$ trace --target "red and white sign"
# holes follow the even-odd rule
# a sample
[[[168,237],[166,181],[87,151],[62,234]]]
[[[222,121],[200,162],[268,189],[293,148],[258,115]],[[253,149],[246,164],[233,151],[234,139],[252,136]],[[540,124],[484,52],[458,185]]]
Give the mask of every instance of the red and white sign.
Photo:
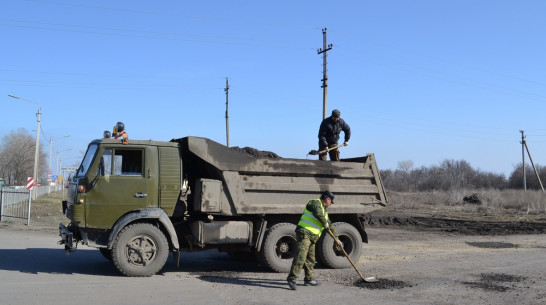
[[[27,181],[27,187],[26,185],[27,190],[33,189],[32,188],[36,183],[36,182],[33,177],[29,177]]]

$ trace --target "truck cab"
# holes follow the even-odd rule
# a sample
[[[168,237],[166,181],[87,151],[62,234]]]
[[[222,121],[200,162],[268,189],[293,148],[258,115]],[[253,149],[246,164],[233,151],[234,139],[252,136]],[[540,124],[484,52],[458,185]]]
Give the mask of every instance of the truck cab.
[[[79,240],[88,245],[100,247],[108,247],[111,231],[125,216],[133,214],[141,214],[154,209],[161,209],[157,212],[172,215],[182,187],[181,181],[182,165],[178,153],[178,143],[151,141],[132,141],[127,144],[122,144],[120,140],[109,139],[93,140],[89,145],[82,162],[74,176],[70,178],[67,200],[65,204],[67,217],[71,220],[72,231],[77,232]],[[67,244],[67,251],[75,248],[74,244]]]

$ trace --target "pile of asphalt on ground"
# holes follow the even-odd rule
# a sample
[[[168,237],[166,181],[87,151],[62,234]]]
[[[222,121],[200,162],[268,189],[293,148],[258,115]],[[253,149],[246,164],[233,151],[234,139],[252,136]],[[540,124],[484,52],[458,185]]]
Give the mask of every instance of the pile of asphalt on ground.
[[[353,283],[354,286],[369,289],[391,289],[389,290],[395,289],[399,289],[407,287],[412,287],[412,285],[402,281],[387,279],[377,279],[380,281],[374,282],[365,282],[361,279],[359,279]]]
[[[249,147],[246,147],[242,148],[235,146],[237,147],[230,147],[230,149],[244,154],[251,157],[256,158],[271,158],[273,159],[278,158],[282,158],[276,154],[276,153],[268,151],[261,151],[257,149]]]

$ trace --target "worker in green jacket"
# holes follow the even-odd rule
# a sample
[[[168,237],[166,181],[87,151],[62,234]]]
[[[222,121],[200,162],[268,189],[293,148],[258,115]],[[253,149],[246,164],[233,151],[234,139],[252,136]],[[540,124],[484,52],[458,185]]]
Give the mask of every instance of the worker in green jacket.
[[[332,226],[331,221],[328,216],[327,209],[330,205],[334,203],[334,195],[329,191],[324,191],[320,198],[309,200],[295,230],[297,242],[297,246],[296,251],[287,280],[290,289],[296,290],[296,281],[303,267],[305,272],[304,283],[305,286],[318,286],[319,284],[314,278],[314,266],[316,262],[315,257],[315,246],[323,230],[328,228],[337,236]]]

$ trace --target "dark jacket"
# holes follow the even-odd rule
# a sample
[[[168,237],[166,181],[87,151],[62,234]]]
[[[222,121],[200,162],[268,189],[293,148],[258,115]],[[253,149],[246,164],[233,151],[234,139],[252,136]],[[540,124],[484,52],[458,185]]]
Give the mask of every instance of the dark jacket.
[[[342,119],[340,118],[338,122],[335,124],[331,116],[322,121],[319,131],[318,135],[319,141],[319,149],[321,150],[325,148],[329,145],[338,143],[339,139],[340,132],[343,131],[345,138],[345,142],[349,141],[351,133],[349,125]]]

